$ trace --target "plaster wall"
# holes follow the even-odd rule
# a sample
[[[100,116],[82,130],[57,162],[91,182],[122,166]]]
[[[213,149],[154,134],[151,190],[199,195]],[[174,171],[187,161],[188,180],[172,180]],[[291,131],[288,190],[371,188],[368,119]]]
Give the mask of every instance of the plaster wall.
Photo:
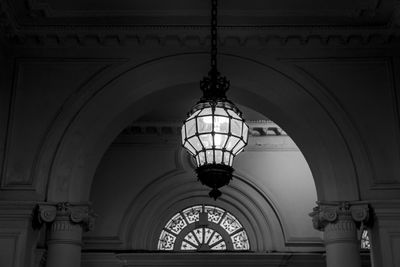
[[[246,151],[239,155],[235,162],[236,174],[239,178],[234,178],[229,187],[221,189],[225,195],[215,202],[198,198],[196,192],[192,197],[188,196],[180,205],[186,207],[195,204],[203,204],[222,205],[239,218],[246,217],[246,210],[254,215],[249,224],[270,224],[277,237],[271,236],[265,237],[270,241],[259,247],[253,246],[255,250],[302,251],[306,250],[313,251],[318,250],[321,245],[321,236],[319,232],[314,230],[307,214],[317,199],[316,191],[310,170],[302,154],[289,138],[286,136],[282,138],[293,144],[289,151],[277,146],[274,150]],[[106,152],[97,170],[92,187],[90,200],[99,216],[97,221],[95,230],[87,234],[88,247],[99,246],[99,243],[104,243],[106,247],[112,247],[114,242],[118,240],[122,242],[128,233],[123,230],[126,214],[130,214],[133,202],[140,211],[137,216],[144,217],[156,216],[146,220],[151,221],[160,221],[164,223],[180,209],[172,210],[165,218],[164,211],[169,207],[170,203],[163,203],[156,206],[151,204],[164,193],[165,188],[169,188],[169,196],[179,195],[179,183],[190,183],[192,189],[201,190],[206,198],[208,189],[197,182],[192,162],[186,152],[181,150],[178,140],[162,144],[124,143],[118,142],[119,138]],[[146,237],[132,236],[132,239],[146,238],[150,241],[143,244],[143,247],[134,246],[133,248],[141,250],[145,249],[154,250],[163,224],[141,224],[137,222],[147,218],[135,218],[133,224],[125,227],[130,228],[144,227],[141,229],[132,229],[132,233],[138,232],[149,233]],[[242,208],[236,207],[229,202],[230,194],[235,190],[239,202],[246,203],[248,198],[254,198],[260,202],[252,205],[244,204]],[[257,139],[264,139],[263,143],[273,143],[274,136],[269,137],[249,137]],[[274,212],[267,214],[258,214],[253,209],[270,209]],[[118,248],[133,249],[130,244],[121,244]],[[251,193],[249,183],[256,191]],[[156,236],[149,236],[153,231]],[[287,249],[283,244],[289,245]],[[107,244],[107,240],[113,240]],[[297,244],[297,247],[289,247]],[[300,243],[303,247],[299,248]]]
[[[43,49],[15,49],[15,59],[9,59],[3,75],[7,74],[6,84],[2,92],[2,124],[3,144],[7,140],[6,148],[2,154],[3,159],[1,189],[3,199],[45,199],[48,179],[53,175],[51,171],[54,154],[61,143],[60,139],[74,120],[83,116],[78,114],[90,99],[95,96],[90,89],[108,81],[131,66],[142,64],[148,60],[181,52],[183,48],[145,46],[141,47],[114,49],[101,48],[91,49],[87,48],[75,49],[46,48],[46,57],[43,57]],[[393,49],[347,49],[274,47],[266,49],[237,48],[226,45],[222,52],[229,54],[234,54],[269,64],[302,85],[311,98],[321,105],[336,127],[350,156],[349,161],[355,168],[352,177],[359,193],[355,193],[354,199],[397,198],[399,185],[399,159],[398,142],[399,136],[398,115],[398,74],[398,58]],[[280,103],[285,98],[288,116],[290,109],[299,108],[304,112],[292,120],[310,122],[310,105],[294,96],[286,95],[285,88],[274,88],[281,92]],[[83,155],[82,161],[98,160],[86,179],[90,179],[104,150],[115,136],[115,131],[104,144],[100,155]],[[305,152],[313,149],[303,145],[304,133],[299,134],[294,130],[295,125],[289,125],[289,132]],[[246,97],[237,93],[232,89],[232,99],[246,104]],[[228,75],[234,66],[226,65],[230,60],[221,61],[221,70],[225,70]],[[204,51],[202,47],[184,47],[183,51],[190,52]],[[324,119],[320,117],[313,120],[309,127],[310,135],[317,130],[310,126]],[[327,140],[321,140],[322,145],[329,146],[329,132],[322,133]],[[85,133],[78,130],[74,135],[83,141]],[[266,87],[262,89],[250,88],[253,84],[244,85],[249,90],[271,90]],[[75,170],[65,169],[65,176],[70,176]],[[285,127],[288,122],[280,119],[278,114],[278,122]],[[107,103],[102,110],[117,104]],[[256,109],[264,109],[258,103],[254,103]],[[310,163],[315,177],[319,175]],[[95,124],[101,118],[91,118]],[[207,69],[207,59],[202,64]],[[103,130],[99,128],[97,132],[101,135]],[[271,108],[271,116],[276,117]],[[339,172],[339,167],[332,172]]]

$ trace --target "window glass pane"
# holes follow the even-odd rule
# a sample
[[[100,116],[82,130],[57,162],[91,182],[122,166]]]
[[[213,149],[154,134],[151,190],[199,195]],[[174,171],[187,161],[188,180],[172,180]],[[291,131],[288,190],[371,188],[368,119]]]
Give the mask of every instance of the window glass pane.
[[[212,163],[214,162],[213,155],[213,151],[211,150],[207,150],[206,153],[206,157],[207,163]]]
[[[181,250],[196,250],[198,249],[194,246],[184,241],[183,241],[181,246]]]
[[[224,108],[217,107],[215,110],[215,115],[228,116],[228,115]]]
[[[229,234],[231,234],[242,227],[241,225],[235,217],[229,213],[227,213],[220,224]]]
[[[193,231],[194,232],[197,239],[200,244],[204,243],[203,242],[203,228],[198,228]]]
[[[229,161],[230,153],[228,152],[224,152],[224,158],[223,162],[225,165],[229,165]]]
[[[165,228],[168,229],[175,234],[179,234],[184,227],[186,227],[187,224],[179,212],[178,214],[174,215],[168,222]]]
[[[248,138],[248,130],[249,130],[247,125],[245,122],[243,125],[243,139],[247,144]]]
[[[232,151],[234,155],[236,155],[238,151],[242,149],[245,145],[245,144],[241,139],[235,147],[234,147],[233,151]]]
[[[242,121],[237,120],[233,119],[231,121],[231,133],[234,135],[241,137],[242,133]]]
[[[212,109],[210,108],[204,108],[204,110],[203,108],[199,114],[199,116],[207,115],[211,115],[212,113]]]
[[[215,116],[214,119],[214,130],[215,132],[224,133],[228,133],[229,129],[229,118],[225,117]]]
[[[193,136],[196,132],[196,124],[194,119],[192,119],[187,121],[186,122],[186,131],[187,137],[189,137]]]
[[[201,144],[200,141],[197,136],[193,136],[192,138],[188,139],[188,140],[192,146],[196,149],[197,152],[203,149]]]
[[[184,238],[184,240],[188,241],[188,242],[192,243],[192,244],[197,246],[198,244],[198,243],[193,232],[189,232]]]
[[[231,153],[229,160],[229,166],[232,166],[233,164],[233,156]]]
[[[213,250],[226,250],[226,243],[223,241],[219,243],[212,247],[210,248]]]
[[[202,210],[202,206],[194,206],[186,209],[182,212],[184,215],[186,219],[189,223],[193,223],[197,221],[199,221],[199,214],[200,214]]]
[[[211,206],[205,206],[205,212],[206,212],[208,217],[208,221],[218,224],[222,217],[225,211],[217,207]]]
[[[231,117],[232,115],[233,118],[240,119],[242,119],[237,115],[239,114],[237,114],[231,110],[229,108],[227,111]]]
[[[201,133],[211,132],[212,130],[212,116],[207,116],[203,117],[199,117],[197,118],[198,132]]]
[[[238,137],[230,136],[225,146],[225,148],[229,151],[231,151],[234,146],[236,145],[239,140],[239,138]]]
[[[201,165],[205,164],[205,153],[204,152],[200,152],[199,154],[199,158],[200,164]]]
[[[190,151],[191,154],[194,155],[196,154],[196,151],[193,147],[189,142],[185,142],[184,145],[185,148]]]
[[[222,151],[220,150],[215,150],[215,163],[219,164],[222,163]]]
[[[214,232],[215,231],[209,228],[205,228],[204,237],[204,244],[207,244],[210,239],[210,238]]]
[[[247,236],[245,232],[246,231],[241,231],[231,236],[232,243],[235,250],[248,250],[249,248],[249,244]]]
[[[158,249],[161,250],[173,250],[176,237],[173,235],[163,230],[162,230],[158,244]]]
[[[368,234],[368,232],[369,231],[365,230],[362,232],[361,243],[361,248],[364,249],[370,249],[370,242]]]
[[[183,210],[172,217],[161,232],[157,248],[160,250],[189,250],[196,251],[201,247],[202,249],[219,250],[233,249],[234,250],[249,250],[250,246],[247,234],[241,225],[233,215],[218,207],[210,206],[196,205]],[[199,218],[206,215],[207,220],[200,227],[196,224],[201,220]],[[184,225],[182,229],[176,230],[176,225]],[[194,227],[190,229],[182,230],[186,227]],[[211,224],[213,226],[207,226],[207,221]],[[220,234],[226,230],[226,235]],[[180,233],[177,234],[173,233],[173,230]],[[225,239],[225,236],[230,239]]]
[[[241,148],[236,154],[237,155],[241,153],[244,149],[245,148]]]
[[[214,139],[215,147],[218,149],[222,149],[224,147],[228,136],[224,134],[216,134],[214,135]]]
[[[193,118],[198,114],[199,114],[201,110],[198,110],[194,112],[188,119],[192,119]]]
[[[215,232],[213,236],[212,235],[211,239],[209,243],[209,246],[213,246],[211,245],[215,244],[221,240],[222,240],[222,236],[217,232]]]
[[[204,148],[207,149],[211,149],[213,144],[213,142],[212,135],[210,134],[204,134],[199,136],[202,144],[203,144]]]

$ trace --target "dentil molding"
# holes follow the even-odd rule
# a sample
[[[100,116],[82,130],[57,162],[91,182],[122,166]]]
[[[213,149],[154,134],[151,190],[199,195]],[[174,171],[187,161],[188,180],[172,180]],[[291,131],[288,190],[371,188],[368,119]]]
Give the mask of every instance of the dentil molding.
[[[56,46],[89,46],[94,45],[99,46],[142,45],[198,47],[209,46],[209,27],[205,25],[127,25],[122,24],[114,25],[49,24],[22,24],[18,22],[15,13],[7,0],[0,0],[0,30],[12,44],[28,46],[41,46],[45,45]],[[393,6],[392,18],[386,25],[378,26],[325,26],[321,25],[315,26],[300,26],[296,25],[282,26],[271,25],[227,26],[219,26],[220,46],[237,47],[289,46],[365,46],[388,45],[400,43],[400,6],[397,2]],[[27,1],[31,6],[33,1]]]

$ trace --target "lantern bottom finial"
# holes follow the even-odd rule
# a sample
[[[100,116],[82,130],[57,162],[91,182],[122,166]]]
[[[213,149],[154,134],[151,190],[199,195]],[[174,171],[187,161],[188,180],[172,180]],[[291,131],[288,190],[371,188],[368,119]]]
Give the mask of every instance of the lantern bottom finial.
[[[197,168],[196,170],[198,178],[201,182],[203,184],[213,189],[209,192],[209,196],[215,199],[215,200],[223,194],[217,189],[228,184],[232,178],[233,168],[229,166],[221,164],[207,164]]]
[[[209,192],[209,196],[215,200],[222,195],[221,191],[215,188],[213,189]]]

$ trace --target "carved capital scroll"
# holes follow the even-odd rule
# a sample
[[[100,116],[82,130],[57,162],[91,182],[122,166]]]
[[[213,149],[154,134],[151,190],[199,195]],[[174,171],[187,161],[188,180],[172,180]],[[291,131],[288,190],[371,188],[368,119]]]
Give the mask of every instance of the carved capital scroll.
[[[347,220],[351,220],[357,224],[366,224],[369,219],[369,208],[368,204],[363,203],[351,202],[345,202],[317,202],[318,206],[313,208],[313,211],[309,214],[312,218],[314,228],[318,230],[323,231],[328,224],[337,223],[341,221]]]
[[[88,231],[93,228],[95,215],[91,208],[89,204],[76,203],[64,202],[58,203],[41,203],[37,205],[36,220],[39,225],[46,223],[53,223],[57,221],[65,221],[76,225],[80,225],[84,231]]]

